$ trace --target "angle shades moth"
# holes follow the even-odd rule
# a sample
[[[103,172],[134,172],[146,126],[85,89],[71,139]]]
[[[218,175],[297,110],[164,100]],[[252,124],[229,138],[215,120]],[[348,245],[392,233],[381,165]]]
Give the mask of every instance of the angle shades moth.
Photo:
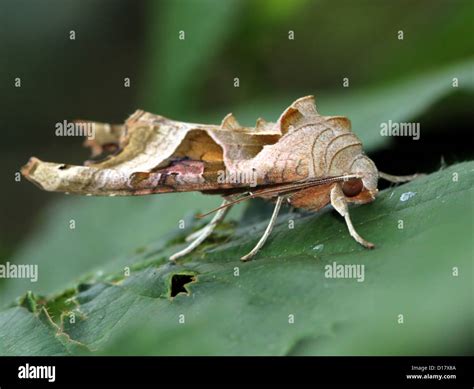
[[[383,178],[393,182],[403,182],[413,179],[418,175],[398,177],[379,172],[371,159],[364,154],[361,141],[351,129],[351,122],[344,116],[322,116],[317,112],[313,95],[295,100],[274,123],[258,119],[255,127],[242,127],[231,113],[218,125],[186,123],[138,110],[121,125],[89,122],[94,126],[95,137],[86,139],[85,145],[91,148],[93,160],[86,161],[84,166],[47,162],[32,157],[21,171],[26,178],[44,190],[96,196],[123,196],[195,191],[224,196],[222,206],[215,209],[215,214],[210,223],[186,239],[192,243],[169,259],[174,260],[191,252],[210,235],[232,205],[248,199],[258,197],[275,203],[275,209],[265,232],[255,248],[240,259],[249,260],[258,252],[270,234],[284,200],[296,208],[317,211],[330,203],[344,219],[351,236],[367,249],[375,246],[359,235],[351,222],[348,205],[369,203],[376,198],[378,179]],[[252,177],[252,180],[222,180],[223,172],[232,177]],[[104,158],[96,158],[108,152]]]

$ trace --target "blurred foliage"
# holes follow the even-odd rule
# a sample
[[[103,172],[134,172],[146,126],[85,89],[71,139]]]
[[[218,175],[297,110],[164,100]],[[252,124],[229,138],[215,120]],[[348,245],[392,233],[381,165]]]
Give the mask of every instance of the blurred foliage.
[[[403,122],[418,119],[433,105],[447,96],[464,91],[468,93],[465,97],[474,96],[474,58],[470,60],[418,76],[376,87],[359,90],[344,95],[323,91],[316,96],[316,104],[319,112],[324,115],[342,115],[351,118],[352,127],[364,144],[364,148],[368,153],[390,143],[394,138],[380,136],[380,124],[389,120],[393,122]],[[261,100],[256,104],[261,108],[260,113],[263,117],[276,119],[289,104],[281,99],[272,99],[270,100]],[[254,125],[255,117],[254,108],[251,104],[240,106],[235,112],[238,118],[250,125]],[[452,112],[458,112],[465,107],[457,105],[446,107]],[[453,88],[452,83],[455,76],[459,82],[459,87]],[[426,136],[424,123],[420,123]]]
[[[472,126],[474,2],[470,1],[367,1],[360,4],[349,1],[236,1],[191,0],[146,2],[49,0],[40,4],[29,0],[1,1],[0,6],[0,41],[6,54],[0,58],[0,74],[2,85],[0,126],[4,131],[1,147],[1,174],[6,186],[1,195],[0,261],[40,264],[40,282],[0,280],[0,305],[6,305],[29,289],[47,296],[50,311],[61,311],[65,298],[82,283],[96,285],[78,294],[90,293],[92,312],[105,296],[123,298],[125,307],[135,297],[118,295],[107,279],[130,262],[145,265],[140,276],[153,278],[172,242],[168,239],[184,234],[176,229],[178,220],[185,219],[189,229],[195,212],[213,207],[219,199],[191,194],[122,199],[62,198],[58,194],[42,193],[30,184],[14,182],[13,175],[32,153],[43,159],[77,163],[88,157],[77,139],[54,137],[54,122],[79,118],[119,122],[138,107],[181,120],[218,122],[231,110],[242,124],[253,125],[259,116],[272,121],[297,97],[315,93],[321,114],[348,115],[369,152],[376,153],[383,167],[396,155],[392,166],[417,170],[417,166],[435,166],[444,155],[452,156],[448,163],[473,158],[472,147],[464,138]],[[218,345],[195,333],[216,322],[216,332],[222,334],[229,323],[219,323],[221,315],[247,309],[248,296],[210,282],[193,285],[192,297],[179,296],[171,303],[166,299],[142,314],[173,319],[182,306],[188,308],[195,320],[186,334],[155,318],[146,329],[136,330],[142,322],[132,320],[113,336],[127,347],[101,339],[84,338],[93,322],[86,322],[73,335],[103,352],[138,353],[325,353],[430,353],[430,337],[439,335],[437,306],[430,303],[405,332],[377,323],[394,312],[381,310],[368,327],[340,333],[338,311],[326,311],[332,316],[313,332],[296,325],[279,343],[262,331],[261,349],[234,348],[236,343],[245,340],[245,328],[232,339],[218,338]],[[357,257],[348,251],[339,254],[342,261],[388,261],[380,267],[381,280],[363,284],[363,293],[371,301],[384,280],[406,290],[397,301],[395,288],[385,296],[395,305],[411,301],[409,294],[448,301],[467,291],[464,281],[450,290],[441,266],[451,266],[447,253],[436,243],[430,252],[428,242],[440,242],[452,224],[434,228],[427,222],[418,226],[417,235],[383,249]],[[2,327],[13,343],[1,343],[2,352],[44,354],[76,352],[84,349],[57,336],[44,313],[31,314],[19,307],[2,312],[2,322],[22,324]],[[258,289],[259,273],[288,277],[286,296],[302,274],[319,274],[322,265],[294,246],[291,254],[284,251],[285,238],[295,242],[296,233],[277,233],[283,243],[266,247],[260,260],[246,266],[250,274],[256,270],[251,286]],[[237,263],[239,242],[246,242],[247,234],[240,229],[225,251],[187,262],[204,277],[219,276]],[[395,140],[379,136],[380,121],[420,121],[423,139],[415,143],[416,155]],[[343,228],[328,215],[305,219],[308,224],[296,241],[311,245],[323,237],[311,219],[337,235],[326,239],[343,242],[339,250],[354,248]],[[459,214],[466,231],[472,231],[472,208],[467,191],[451,196],[452,203],[430,209],[440,223],[452,212]],[[345,298],[368,315],[361,303],[350,298],[355,289],[341,284],[341,293],[328,299],[343,304]],[[462,258],[468,258],[469,240],[460,232],[452,249]],[[449,307],[449,329],[457,330],[465,318],[455,307]],[[433,344],[434,350],[446,353],[462,350],[455,341]],[[358,220],[388,205],[386,199],[357,212]],[[319,324],[319,288],[307,313]],[[104,335],[116,316],[111,316],[89,336]],[[158,274],[152,289],[167,281],[167,270]],[[271,289],[275,279],[262,277],[261,288]],[[423,217],[411,208],[403,211],[413,221]],[[444,284],[443,296],[434,295],[431,286]],[[374,333],[374,342],[364,345],[364,333]],[[13,78],[22,76],[22,88],[13,88]],[[221,288],[219,295],[206,295],[206,288]],[[123,88],[124,76],[132,78],[132,88]],[[77,41],[67,40],[71,28],[77,31]],[[440,133],[442,141],[426,141],[433,133]],[[387,232],[376,241],[401,237]],[[418,326],[430,328],[424,336],[417,336]],[[418,270],[403,283],[411,265]],[[365,234],[371,238],[378,230],[372,225]],[[68,229],[69,219],[76,219],[77,229]],[[350,88],[343,88],[342,78],[350,77]],[[452,88],[452,77],[459,77],[459,88]],[[201,303],[192,307],[196,289]],[[58,295],[59,303],[52,309],[52,295]],[[295,40],[288,40],[288,30],[295,30]],[[398,30],[404,30],[404,41],[397,40]],[[187,34],[184,41],[177,39],[181,29]],[[252,311],[257,328],[262,318]],[[234,77],[239,77],[240,88],[233,88]],[[141,278],[129,278],[134,289]],[[307,303],[304,291],[295,294]],[[384,277],[394,270],[392,282]],[[459,345],[466,332],[460,328]],[[18,338],[23,330],[31,337]],[[385,344],[385,349],[376,348],[377,342]],[[197,343],[186,352],[192,339]],[[398,269],[400,258],[407,263]],[[420,211],[434,203],[432,198]],[[258,300],[253,308],[261,312]],[[468,211],[458,212],[462,204]],[[421,279],[425,266],[429,272]]]
[[[205,72],[209,60],[221,47],[227,38],[232,32],[232,28],[237,22],[236,14],[244,3],[235,0],[225,1],[208,0],[183,2],[179,1],[166,0],[165,2],[151,2],[149,11],[147,15],[149,30],[147,48],[151,56],[147,62],[148,80],[145,99],[148,107],[173,115],[184,113],[196,101],[190,96],[198,96],[196,89],[202,82],[201,74]],[[179,36],[180,32],[184,33],[182,41]]]

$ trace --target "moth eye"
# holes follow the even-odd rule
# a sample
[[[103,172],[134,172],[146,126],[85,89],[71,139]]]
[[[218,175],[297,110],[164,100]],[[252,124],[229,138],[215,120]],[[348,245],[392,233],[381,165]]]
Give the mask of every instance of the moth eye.
[[[356,180],[351,180],[344,182],[342,186],[342,190],[345,196],[349,197],[353,197],[356,196],[362,192],[363,186],[362,180],[358,179]]]

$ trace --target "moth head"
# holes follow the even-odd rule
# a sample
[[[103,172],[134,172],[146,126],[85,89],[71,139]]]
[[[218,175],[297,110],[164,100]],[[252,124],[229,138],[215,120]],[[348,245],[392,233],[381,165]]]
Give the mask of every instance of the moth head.
[[[357,175],[361,178],[352,179],[342,182],[342,188],[343,192],[349,202],[362,203],[366,203],[374,200],[378,191],[377,187],[378,183],[378,170],[372,160],[363,154],[354,159],[349,173]]]

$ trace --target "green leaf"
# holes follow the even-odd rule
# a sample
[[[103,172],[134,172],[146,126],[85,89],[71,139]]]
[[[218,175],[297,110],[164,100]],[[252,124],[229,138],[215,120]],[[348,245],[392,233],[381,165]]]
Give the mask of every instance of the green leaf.
[[[211,209],[219,204],[219,200],[214,197],[191,193],[181,195],[133,197],[112,199],[84,197],[65,198],[60,194],[50,194],[59,198],[54,205],[45,210],[39,221],[39,228],[29,238],[10,261],[19,264],[38,263],[40,275],[36,283],[19,279],[0,279],[4,284],[0,296],[0,307],[10,302],[16,297],[30,289],[40,294],[50,294],[72,286],[83,273],[99,274],[105,270],[104,264],[120,259],[124,253],[143,251],[151,242],[173,230],[178,228],[178,222],[184,219],[187,232],[191,228],[195,211]],[[75,229],[70,229],[70,220],[75,221]]]
[[[251,225],[225,226],[221,232],[233,233],[231,238],[208,243],[198,251],[175,264],[169,263],[166,256],[182,247],[183,232],[179,231],[134,255],[109,264],[107,272],[84,278],[74,293],[67,291],[57,296],[43,297],[27,296],[35,299],[34,310],[30,311],[23,306],[16,306],[0,312],[0,351],[4,354],[64,354],[89,352],[101,354],[215,355],[356,354],[394,355],[407,354],[456,354],[467,352],[466,340],[472,327],[472,238],[473,162],[466,162],[429,175],[407,184],[385,190],[374,203],[351,209],[352,218],[358,233],[377,244],[375,250],[366,250],[353,241],[340,217],[333,212],[314,214],[289,213],[281,217],[270,239],[254,261],[242,264],[238,259],[252,247],[265,228],[266,219]],[[332,266],[336,264],[364,266],[363,282],[353,278],[327,278],[327,266]],[[57,326],[45,313],[49,310],[66,312]],[[124,266],[129,267],[130,275],[124,274]]]
[[[26,355],[30,356],[43,355],[69,355],[87,352],[88,350],[85,346],[72,340],[53,323],[45,309],[40,310],[39,312],[33,313],[22,307],[12,307],[0,313],[0,355]]]

